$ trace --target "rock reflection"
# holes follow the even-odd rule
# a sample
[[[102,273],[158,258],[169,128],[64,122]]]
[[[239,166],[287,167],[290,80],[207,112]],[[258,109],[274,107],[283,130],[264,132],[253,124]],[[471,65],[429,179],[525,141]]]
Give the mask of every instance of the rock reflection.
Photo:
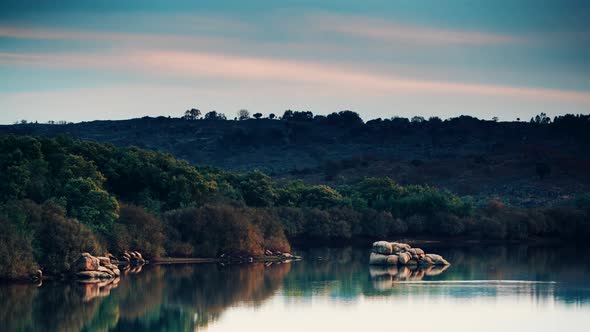
[[[77,281],[83,289],[83,302],[87,302],[92,300],[98,297],[105,297],[110,295],[112,289],[117,287],[120,280],[118,276],[117,278],[96,282],[93,280],[81,280]]]
[[[397,266],[369,266],[369,272],[374,288],[378,290],[388,290],[393,288],[395,282],[404,281],[419,281],[423,280],[425,276],[436,276],[444,272],[450,266],[432,266],[423,268],[419,267]]]

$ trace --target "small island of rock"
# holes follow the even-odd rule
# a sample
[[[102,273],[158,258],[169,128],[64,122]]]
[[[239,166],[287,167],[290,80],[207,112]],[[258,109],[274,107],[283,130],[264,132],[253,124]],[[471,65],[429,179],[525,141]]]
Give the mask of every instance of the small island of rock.
[[[414,265],[421,266],[444,265],[450,265],[450,263],[441,256],[436,254],[426,254],[421,248],[413,248],[408,244],[404,243],[381,241],[373,243],[372,250],[370,255],[369,264],[374,265]]]

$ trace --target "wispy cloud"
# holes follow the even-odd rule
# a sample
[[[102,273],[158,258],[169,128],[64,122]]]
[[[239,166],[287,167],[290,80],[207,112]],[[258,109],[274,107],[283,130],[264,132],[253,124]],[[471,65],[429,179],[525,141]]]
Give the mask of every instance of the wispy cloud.
[[[173,47],[202,45],[208,47],[218,47],[227,45],[232,39],[209,37],[202,35],[188,35],[176,34],[109,32],[74,29],[63,29],[28,27],[0,26],[0,37],[5,37],[19,39],[44,40],[60,40],[82,42],[86,42],[92,44],[99,42],[108,44],[127,45],[135,47],[168,46]]]
[[[326,14],[320,14],[316,15],[310,15],[308,19],[311,25],[317,29],[323,31],[336,33],[390,43],[397,42],[401,42],[430,45],[453,44],[464,45],[489,45],[513,43],[521,43],[525,39],[508,35],[479,31],[457,30],[408,24],[389,20],[357,16]]]
[[[369,91],[373,90],[388,91],[408,91],[432,93],[450,93],[457,94],[502,96],[526,98],[557,99],[590,103],[590,93],[564,90],[520,87],[441,81],[419,80],[389,75],[360,71],[353,69],[315,63],[290,61],[265,58],[253,58],[200,53],[158,51],[135,55],[135,61],[142,64],[147,68],[164,73],[169,73],[173,72],[179,75],[201,75],[220,76],[229,78],[283,81],[298,81],[319,83],[338,88],[351,88],[357,91]]]
[[[131,16],[122,14],[99,15],[80,15],[79,18],[85,21],[84,28],[70,25],[61,25],[57,24],[48,26],[31,23],[27,24],[8,24],[0,25],[0,37],[27,39],[35,39],[89,41],[107,41],[111,42],[124,41],[132,39],[161,38],[171,38],[175,40],[185,41],[196,36],[213,36],[218,35],[231,36],[242,35],[248,33],[252,34],[256,32],[255,26],[246,22],[218,17],[207,17],[177,13],[173,15],[161,14],[144,14]],[[91,28],[93,27],[109,27],[104,29]]]
[[[122,31],[102,32],[103,31],[27,26],[0,26],[0,37],[31,39],[57,39],[83,41],[126,42],[131,40],[160,42],[164,41],[180,43],[221,34],[226,36],[251,35],[261,34],[264,24],[271,24],[275,30],[285,34],[284,39],[304,33],[309,37],[315,34],[334,34],[380,42],[400,42],[435,46],[443,44],[454,45],[487,45],[523,42],[524,38],[488,32],[447,29],[440,27],[419,25],[390,20],[353,15],[340,15],[324,13],[312,13],[305,16],[295,24],[291,21],[282,19],[272,19],[258,24],[220,18],[194,17],[183,15],[174,18],[164,15],[143,15],[136,19],[135,24],[153,25],[167,27],[168,33],[134,33]],[[119,26],[124,18],[118,17],[110,17],[114,26]]]
[[[141,75],[152,75],[158,78],[206,78],[247,81],[264,81],[274,84],[282,82],[296,82],[316,85],[324,89],[334,91],[353,91],[358,94],[369,95],[403,91],[422,94],[441,94],[491,96],[532,99],[557,100],[580,103],[590,103],[590,92],[515,86],[428,80],[403,77],[397,75],[360,70],[354,66],[334,65],[317,62],[297,61],[273,58],[239,56],[200,52],[183,52],[164,50],[153,50],[149,51],[129,51],[125,53],[91,54],[24,54],[0,53],[0,64],[31,66],[88,69],[108,69],[126,73],[133,73]]]

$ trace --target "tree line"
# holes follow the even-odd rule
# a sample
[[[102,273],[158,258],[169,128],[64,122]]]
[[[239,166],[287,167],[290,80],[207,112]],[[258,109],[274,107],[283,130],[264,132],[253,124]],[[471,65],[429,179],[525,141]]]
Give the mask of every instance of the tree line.
[[[288,109],[284,111],[282,116],[278,116],[274,113],[269,113],[267,118],[272,120],[297,121],[343,122],[360,124],[365,123],[357,112],[346,110],[331,113],[327,115],[315,115],[310,111],[296,111]],[[553,123],[562,124],[575,122],[586,123],[590,122],[590,115],[578,114],[579,115],[569,114],[560,116],[556,116],[552,119],[546,113],[542,112],[537,115],[531,117],[529,123],[536,124],[549,124]],[[196,108],[192,108],[185,111],[181,118],[187,120],[197,120],[201,119],[208,120],[227,120],[226,114],[213,110],[208,112],[203,115],[202,111]],[[443,122],[442,118],[435,116],[430,117],[427,119],[422,116],[415,116],[408,118],[396,116],[387,119],[377,118],[366,122],[377,122],[386,121],[418,123],[428,122],[437,124]],[[264,114],[257,112],[252,114],[248,109],[240,109],[236,114],[233,120],[264,119]],[[498,116],[493,116],[491,122],[497,122],[500,120]],[[469,116],[462,116],[458,118],[466,118],[477,119]],[[516,118],[515,121],[520,122],[521,118]],[[456,118],[451,118],[444,121],[449,121]],[[17,121],[15,124],[22,123]]]

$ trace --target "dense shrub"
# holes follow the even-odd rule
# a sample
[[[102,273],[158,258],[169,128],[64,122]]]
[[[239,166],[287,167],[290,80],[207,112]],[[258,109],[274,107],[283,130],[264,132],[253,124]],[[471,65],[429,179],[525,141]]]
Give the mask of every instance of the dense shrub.
[[[88,252],[94,255],[102,255],[105,251],[104,247],[100,242],[96,235],[87,227],[75,219],[65,217],[65,211],[58,205],[52,202],[46,202],[40,209],[40,219],[37,211],[29,214],[30,222],[35,224],[37,237],[35,241],[38,245],[36,254],[38,262],[43,269],[50,274],[68,271],[75,260],[79,258],[81,252]]]
[[[303,235],[308,238],[331,238],[331,225],[330,214],[326,211],[318,209],[310,209],[304,211],[305,218]]]
[[[437,213],[434,218],[436,223],[436,227],[435,231],[440,234],[446,236],[455,236],[463,234],[466,230],[465,221],[464,219],[452,214],[444,213]]]
[[[265,209],[250,209],[247,212],[252,223],[254,225],[260,230],[263,240],[263,248],[275,251],[287,252],[290,251],[290,246],[284,231],[283,226],[279,220],[277,214],[273,211]]]
[[[33,249],[31,244],[31,240],[24,234],[22,234],[12,222],[6,218],[0,216],[0,279],[5,278],[19,278],[33,273],[38,267],[34,257]]]
[[[492,201],[484,208],[480,212],[476,217],[478,220],[473,227],[472,233],[479,236],[500,239],[513,239],[518,240],[527,239],[533,237],[549,237],[572,240],[587,239],[590,234],[590,215],[587,210],[583,209],[578,206],[567,205],[541,209],[528,209],[506,206],[496,201]]]
[[[119,206],[115,198],[107,192],[99,187],[95,182],[88,178],[76,178],[68,181],[65,186],[64,191],[67,207],[68,215],[78,219],[92,229],[104,233],[110,232],[113,222],[118,218]]]
[[[258,171],[254,171],[247,174],[237,176],[233,178],[233,183],[235,187],[238,187],[246,204],[252,206],[271,206],[275,199],[275,194],[270,177]]]
[[[299,236],[303,233],[305,220],[302,210],[297,208],[285,207],[280,207],[274,209],[278,219],[281,223],[283,230],[285,234],[288,238],[294,238]]]
[[[282,228],[272,214],[261,214],[254,210],[243,208],[238,208],[227,205],[206,205],[199,208],[189,208],[171,211],[163,215],[170,243],[168,250],[171,254],[182,254],[173,252],[174,248],[190,245],[193,249],[192,254],[198,257],[213,257],[225,253],[259,255],[263,254],[266,245],[273,246],[268,249],[288,249],[288,244],[282,232]]]
[[[445,212],[461,216],[469,215],[472,211],[472,207],[469,201],[463,200],[454,195],[449,192],[442,191],[426,186],[409,186],[404,188],[403,192],[400,198],[392,203],[392,211],[396,215],[403,217],[410,216],[414,214],[419,214],[427,216],[432,216],[437,213]]]
[[[414,235],[421,234],[425,231],[427,227],[426,223],[426,219],[424,216],[418,215],[413,215],[406,219],[406,223],[408,228],[408,233]]]
[[[141,252],[145,256],[149,258],[161,257],[164,253],[164,246],[165,236],[162,222],[156,217],[148,212],[143,208],[132,204],[126,205],[121,205],[119,220],[114,223],[113,228],[110,250],[115,253],[120,254],[127,250],[133,250]]]
[[[67,218],[64,209],[54,202],[48,201],[41,205],[25,200],[23,201],[11,202],[2,208],[5,217],[1,218],[3,230],[2,234],[10,234],[2,244],[10,245],[12,249],[3,251],[2,256],[9,257],[6,266],[11,266],[10,262],[18,262],[22,265],[21,270],[10,268],[14,273],[9,272],[0,276],[7,277],[25,276],[24,272],[29,272],[34,266],[39,265],[42,269],[50,274],[66,272],[83,251],[96,255],[103,254],[105,250],[97,236],[87,227],[75,219]]]
[[[587,239],[590,235],[590,215],[587,210],[578,209],[562,206],[564,207],[557,207],[548,209],[546,213],[547,217],[550,218],[556,233],[557,237],[561,238],[582,240]]]
[[[380,213],[374,210],[367,210],[363,215],[362,219],[361,228],[361,235],[368,237],[375,238],[390,234],[393,231],[391,231],[393,220],[391,214],[384,213]]]
[[[506,239],[506,224],[501,221],[501,220],[488,217],[481,217],[479,221],[477,229],[475,231],[480,237],[488,239]]]

